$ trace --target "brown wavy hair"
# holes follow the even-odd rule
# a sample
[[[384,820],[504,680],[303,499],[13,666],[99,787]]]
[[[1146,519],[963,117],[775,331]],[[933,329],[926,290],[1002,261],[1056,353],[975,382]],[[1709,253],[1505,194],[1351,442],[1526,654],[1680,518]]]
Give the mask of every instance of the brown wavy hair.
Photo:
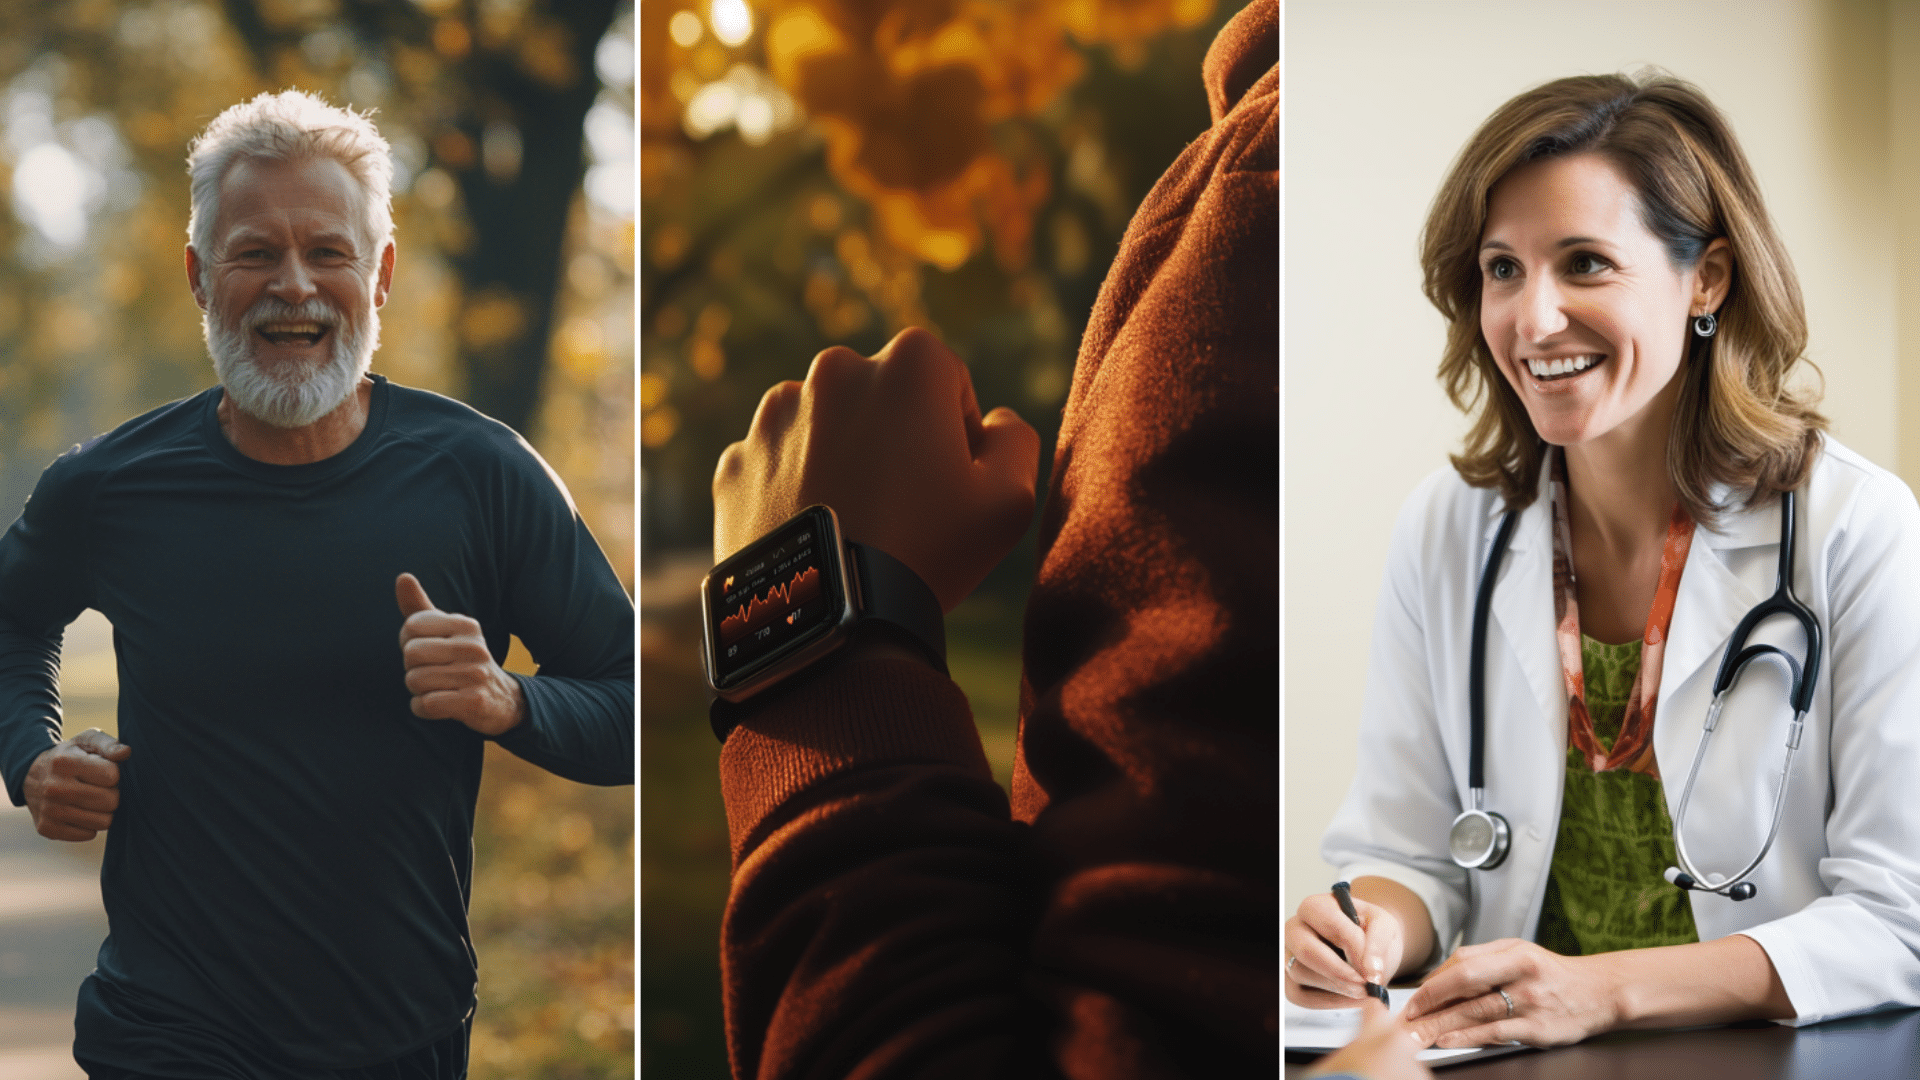
[[[1717,312],[1719,331],[1711,339],[1689,335],[1684,377],[1666,457],[1675,489],[1694,519],[1711,524],[1727,507],[1714,502],[1712,486],[1726,483],[1752,508],[1804,483],[1827,422],[1816,409],[1818,393],[1794,393],[1786,384],[1807,343],[1804,309],[1796,274],[1767,212],[1747,160],[1725,119],[1697,87],[1662,73],[1565,77],[1520,94],[1495,111],[1462,149],[1433,203],[1420,241],[1425,294],[1449,322],[1439,376],[1451,401],[1474,419],[1462,451],[1450,460],[1467,484],[1499,490],[1509,508],[1522,508],[1534,500],[1545,448],[1517,394],[1495,364],[1480,328],[1481,270],[1478,259],[1491,189],[1514,168],[1538,160],[1584,153],[1599,153],[1615,165],[1638,192],[1642,222],[1664,245],[1677,270],[1691,269],[1714,238],[1727,238],[1733,267],[1729,291]]]

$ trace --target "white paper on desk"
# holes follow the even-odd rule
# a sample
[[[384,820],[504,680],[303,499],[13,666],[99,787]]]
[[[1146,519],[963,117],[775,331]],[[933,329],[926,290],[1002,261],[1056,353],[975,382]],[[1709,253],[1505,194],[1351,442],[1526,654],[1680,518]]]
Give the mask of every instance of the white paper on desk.
[[[1315,1050],[1330,1050],[1345,1046],[1357,1036],[1361,1026],[1361,1008],[1320,1010],[1303,1008],[1289,1001],[1284,1004],[1284,1042],[1288,1049]],[[1417,1056],[1421,1061],[1435,1061],[1475,1053],[1479,1048],[1431,1048],[1420,1051]],[[1395,989],[1389,988],[1390,1014],[1398,1015],[1416,988]]]

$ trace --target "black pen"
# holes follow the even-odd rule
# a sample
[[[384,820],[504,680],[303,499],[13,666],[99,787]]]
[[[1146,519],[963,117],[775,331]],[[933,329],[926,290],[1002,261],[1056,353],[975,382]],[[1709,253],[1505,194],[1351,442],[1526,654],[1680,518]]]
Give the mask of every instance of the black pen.
[[[1362,925],[1351,898],[1350,885],[1346,880],[1334,883],[1331,890],[1343,912],[1357,927]],[[1391,1008],[1389,996],[1385,988],[1370,981],[1365,984],[1367,994],[1380,1001],[1382,1005]],[[1334,950],[1343,961],[1347,959],[1344,952],[1335,945]]]

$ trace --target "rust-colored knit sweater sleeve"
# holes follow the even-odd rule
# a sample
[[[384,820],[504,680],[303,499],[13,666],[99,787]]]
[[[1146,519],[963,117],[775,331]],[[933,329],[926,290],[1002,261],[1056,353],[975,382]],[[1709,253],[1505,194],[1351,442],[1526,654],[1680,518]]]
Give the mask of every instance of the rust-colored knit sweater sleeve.
[[[1063,1077],[1073,1078],[1274,1076],[1278,1069],[1277,531],[1278,435],[1277,3],[1255,0],[1217,38],[1204,70],[1216,124],[1172,165],[1132,221],[1084,338],[1043,515],[1040,570],[1026,617],[1021,731],[1011,805],[991,778],[963,694],[930,668],[899,659],[841,663],[777,695],[731,734],[720,759],[736,866],[722,941],[729,1044],[736,1078]]]

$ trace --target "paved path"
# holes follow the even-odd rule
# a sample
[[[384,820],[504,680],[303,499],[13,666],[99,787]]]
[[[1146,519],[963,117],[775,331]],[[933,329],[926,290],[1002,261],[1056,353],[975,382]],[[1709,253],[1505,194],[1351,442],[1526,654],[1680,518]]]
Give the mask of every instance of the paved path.
[[[0,1080],[85,1080],[71,1053],[73,1006],[78,985],[91,970],[107,926],[98,888],[98,864],[104,837],[86,844],[59,843],[38,836],[27,811],[0,796]],[[110,627],[97,613],[91,611],[67,633],[63,663],[63,684],[69,732],[95,726],[113,730],[114,677]]]
[[[73,1003],[79,982],[91,971],[99,945],[106,933],[106,918],[100,902],[97,871],[89,853],[52,850],[54,843],[36,835],[27,811],[7,805],[0,812],[0,1080],[80,1080],[83,1076],[71,1057]],[[75,847],[93,848],[100,842]]]

